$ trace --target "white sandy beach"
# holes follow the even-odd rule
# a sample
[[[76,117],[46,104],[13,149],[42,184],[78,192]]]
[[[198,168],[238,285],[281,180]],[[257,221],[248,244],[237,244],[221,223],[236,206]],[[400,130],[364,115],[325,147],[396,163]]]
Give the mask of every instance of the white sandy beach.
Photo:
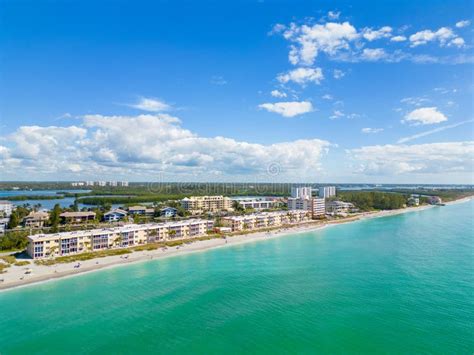
[[[159,249],[148,251],[138,251],[121,256],[109,256],[80,262],[80,267],[75,267],[79,262],[50,265],[52,266],[37,265],[31,260],[30,265],[22,266],[10,266],[0,277],[0,290],[9,289],[52,280],[86,273],[113,267],[123,266],[135,263],[203,251],[211,249],[276,238],[281,236],[312,231],[332,225],[357,221],[370,218],[377,218],[433,208],[435,206],[420,206],[407,208],[398,210],[362,213],[345,219],[321,222],[314,221],[288,228],[284,228],[269,232],[256,232],[243,235],[230,236],[225,239],[219,238],[185,244],[178,247],[169,247],[165,250]],[[471,199],[466,198],[461,200],[454,201],[451,203],[462,203]],[[27,269],[31,270],[30,274],[25,273]]]

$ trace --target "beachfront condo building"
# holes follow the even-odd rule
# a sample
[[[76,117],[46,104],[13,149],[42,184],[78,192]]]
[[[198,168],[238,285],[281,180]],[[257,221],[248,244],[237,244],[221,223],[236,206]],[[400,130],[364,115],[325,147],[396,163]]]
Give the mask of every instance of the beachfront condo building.
[[[325,186],[319,188],[319,192],[318,194],[320,198],[328,198],[334,196],[336,196],[336,187],[334,186]]]
[[[230,198],[222,196],[192,196],[181,200],[181,205],[184,209],[192,214],[199,214],[205,212],[216,212],[228,210],[232,210],[232,201]]]
[[[301,199],[310,199],[312,196],[312,188],[310,187],[292,187],[291,190],[291,196],[292,198]]]
[[[325,216],[326,210],[326,205],[325,198],[312,198],[311,209],[312,217],[315,218],[320,218]]]
[[[288,198],[288,209],[292,211],[302,210],[310,212],[313,218],[318,218],[324,216],[326,211],[325,204],[325,198],[294,198],[290,197],[292,198]]]
[[[242,231],[284,226],[300,222],[309,221],[311,218],[310,214],[306,211],[278,211],[274,212],[265,212],[246,215],[238,216],[232,216],[224,217],[221,221],[223,225],[231,228],[232,232],[237,232]]]
[[[279,199],[273,198],[275,199],[259,198],[250,199],[244,198],[241,198],[237,199],[233,199],[233,201],[237,201],[244,209],[253,209],[257,210],[270,209],[278,207],[281,203]]]
[[[343,215],[348,213],[354,210],[355,206],[351,203],[340,201],[328,201],[326,205],[326,209],[328,213],[339,215]]]
[[[42,234],[32,235],[28,237],[27,253],[34,259],[52,258],[60,256],[64,256],[86,252],[117,248],[123,248],[151,243],[178,239],[195,238],[204,235],[213,228],[214,222],[210,220],[195,219],[185,221],[165,223],[141,224],[142,225],[131,224],[120,227],[58,233],[52,234]]]

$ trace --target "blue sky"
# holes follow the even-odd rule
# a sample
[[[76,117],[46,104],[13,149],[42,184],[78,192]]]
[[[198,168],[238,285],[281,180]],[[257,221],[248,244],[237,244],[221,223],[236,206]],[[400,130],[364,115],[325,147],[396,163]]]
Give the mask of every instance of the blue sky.
[[[418,183],[473,183],[474,126],[473,121],[473,6],[471,1],[242,1],[236,2],[160,1],[1,1],[0,61],[0,179],[5,180],[55,180],[100,179],[199,181],[276,181]]]

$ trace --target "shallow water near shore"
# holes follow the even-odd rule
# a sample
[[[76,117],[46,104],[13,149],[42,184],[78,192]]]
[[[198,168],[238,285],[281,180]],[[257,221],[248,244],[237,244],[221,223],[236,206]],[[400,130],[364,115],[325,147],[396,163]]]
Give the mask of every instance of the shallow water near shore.
[[[409,352],[452,353],[472,353],[474,349],[474,221],[474,200],[464,203],[342,225],[311,232],[142,263],[97,272],[0,293],[0,354],[35,352],[54,353],[125,353],[130,352],[193,353],[252,352],[256,353],[321,352],[329,353],[368,352],[404,353]]]

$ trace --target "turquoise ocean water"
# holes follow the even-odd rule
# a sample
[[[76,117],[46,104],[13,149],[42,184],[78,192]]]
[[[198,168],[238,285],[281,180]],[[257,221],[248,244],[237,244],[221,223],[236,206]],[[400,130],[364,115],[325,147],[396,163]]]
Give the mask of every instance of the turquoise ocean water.
[[[474,347],[474,201],[466,203],[332,227],[319,231],[126,266],[0,293],[0,354],[49,353],[239,353],[414,353],[473,354]]]

